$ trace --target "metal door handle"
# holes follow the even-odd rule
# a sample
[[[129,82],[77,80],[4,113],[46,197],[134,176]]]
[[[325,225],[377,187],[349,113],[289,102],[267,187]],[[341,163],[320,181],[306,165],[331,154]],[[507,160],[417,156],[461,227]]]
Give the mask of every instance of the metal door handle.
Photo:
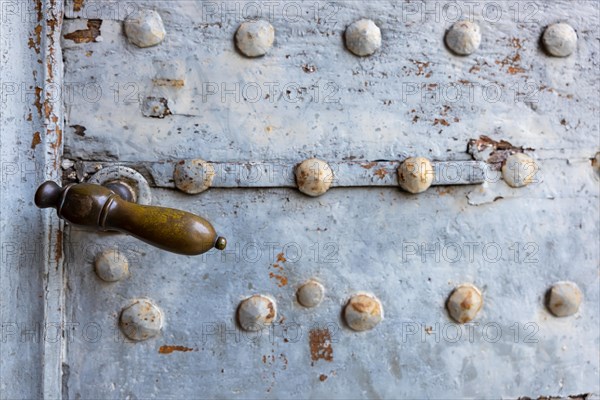
[[[120,190],[119,183],[112,183],[110,187],[86,183],[66,185],[63,189],[53,181],[46,181],[36,190],[35,203],[38,208],[55,208],[59,217],[73,224],[92,227],[102,230],[114,230],[127,233],[149,244],[171,252],[187,255],[196,255],[204,253],[214,247],[222,251],[226,245],[226,239],[217,235],[212,225],[202,217],[180,210],[163,207],[139,205],[121,198],[126,197],[127,189]]]

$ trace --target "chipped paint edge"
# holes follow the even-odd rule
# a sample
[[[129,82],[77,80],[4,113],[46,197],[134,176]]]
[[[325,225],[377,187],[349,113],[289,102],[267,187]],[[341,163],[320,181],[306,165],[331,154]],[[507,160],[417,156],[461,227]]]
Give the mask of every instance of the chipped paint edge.
[[[45,279],[43,283],[45,292],[44,307],[44,323],[59,322],[64,333],[64,322],[63,313],[64,307],[63,240],[63,224],[54,213],[44,212],[43,216],[44,246],[47,255],[42,258]],[[38,26],[42,27],[43,36],[40,45],[40,57],[43,67],[42,77],[44,85],[53,83],[61,86],[63,82],[63,72],[62,51],[60,43],[64,9],[63,0],[36,0],[36,4],[42,12],[38,16]],[[50,164],[53,168],[47,168],[46,179],[60,181],[60,164],[63,152],[63,140],[64,110],[61,102],[53,101],[46,92],[43,99],[43,113],[40,123],[45,132],[42,139],[42,145],[38,154],[42,153],[45,166]],[[66,353],[66,341],[60,340],[54,343],[44,340],[42,386],[43,399],[62,399],[65,380],[63,374],[69,372],[67,367],[63,372],[63,363]]]

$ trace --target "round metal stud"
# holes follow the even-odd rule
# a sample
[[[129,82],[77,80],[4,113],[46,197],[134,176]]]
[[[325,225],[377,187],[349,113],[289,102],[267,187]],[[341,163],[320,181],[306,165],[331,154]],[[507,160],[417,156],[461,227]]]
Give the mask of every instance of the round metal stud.
[[[333,172],[328,163],[322,160],[313,158],[304,161],[297,166],[295,172],[296,182],[300,191],[303,193],[313,197],[319,196],[325,193],[330,187],[334,178]]]
[[[166,33],[161,16],[156,11],[147,9],[141,9],[134,12],[127,17],[124,23],[124,29],[129,41],[140,48],[144,48],[154,46],[160,43],[165,38]]]
[[[183,160],[178,162],[175,167],[173,176],[176,188],[184,192],[190,194],[195,194],[200,193],[210,188],[215,174],[215,170],[212,164],[200,159],[196,159],[194,160]]]
[[[254,295],[240,302],[237,312],[238,321],[242,329],[249,331],[258,331],[272,324],[277,315],[276,305],[273,299],[263,295]]]
[[[483,305],[483,298],[481,292],[474,286],[470,284],[462,284],[455,288],[447,300],[447,308],[450,316],[458,323],[466,323],[474,319],[482,307]]]
[[[421,157],[407,158],[400,166],[398,169],[398,182],[401,188],[409,192],[414,194],[423,192],[429,188],[433,181],[435,173],[432,164],[427,158]]]
[[[347,324],[350,328],[356,331],[364,331],[372,329],[383,319],[383,309],[381,303],[376,297],[369,294],[356,294],[351,297],[345,307],[344,312],[344,317]]]
[[[115,249],[109,249],[100,253],[94,260],[95,272],[99,278],[107,282],[115,282],[126,278],[129,274],[129,263],[125,254]]]
[[[380,28],[370,19],[362,19],[352,23],[346,28],[345,35],[345,43],[347,48],[354,54],[358,56],[369,56],[379,49],[382,41]]]
[[[313,280],[309,280],[300,287],[297,291],[297,299],[300,304],[305,307],[310,308],[318,306],[322,302],[324,295],[325,290],[322,284],[318,282]]]
[[[469,55],[476,51],[480,45],[481,41],[481,34],[479,25],[473,22],[467,21],[459,21],[452,25],[452,27],[446,32],[445,39],[446,44],[451,51],[458,55]]]
[[[573,315],[578,312],[582,299],[582,295],[581,291],[575,283],[566,281],[562,281],[554,284],[547,293],[547,307],[552,314],[557,317],[564,317]]]
[[[504,181],[510,186],[514,188],[517,188],[525,186],[535,181],[539,168],[535,161],[530,157],[522,153],[516,153],[507,157],[502,167],[502,176]]]
[[[248,57],[257,57],[265,55],[271,48],[274,42],[275,32],[273,26],[268,22],[264,20],[242,22],[236,32],[235,37],[236,45],[239,51]]]
[[[548,26],[545,30],[542,37],[542,42],[547,52],[551,55],[557,57],[567,57],[575,51],[577,43],[577,35],[574,29],[569,25],[565,23],[556,23]]]
[[[140,173],[133,169],[123,166],[112,166],[108,167],[102,168],[91,177],[88,182],[94,184],[105,185],[114,182],[124,183],[125,184],[133,189],[133,201],[141,205],[151,205],[152,199],[150,187],[147,181]]]
[[[143,299],[133,301],[135,302],[122,310],[120,318],[120,326],[124,334],[130,339],[138,341],[145,340],[155,336],[160,332],[163,322],[162,314],[159,308],[150,301]]]

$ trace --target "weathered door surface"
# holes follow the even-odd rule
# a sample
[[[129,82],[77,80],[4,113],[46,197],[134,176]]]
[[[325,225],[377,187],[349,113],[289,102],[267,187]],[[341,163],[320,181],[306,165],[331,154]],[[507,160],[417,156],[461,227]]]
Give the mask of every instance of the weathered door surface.
[[[121,233],[100,232],[66,223],[61,245],[64,262],[43,280],[58,290],[46,293],[44,321],[58,317],[62,333],[59,344],[22,344],[22,325],[3,327],[3,341],[13,348],[27,347],[36,366],[42,351],[52,363],[32,378],[48,398],[506,398],[549,396],[592,398],[600,393],[599,380],[599,124],[599,5],[591,1],[486,1],[470,2],[404,1],[286,2],[112,1],[66,0],[57,52],[63,60],[60,102],[55,106],[63,119],[64,147],[58,182],[104,184],[121,178],[133,185],[139,203],[184,210],[205,217],[228,242],[227,248],[193,256],[170,253]],[[399,187],[397,169],[409,156],[432,159],[435,177],[429,189],[415,195]],[[297,189],[296,165],[314,157],[330,165],[320,177],[331,178],[331,188],[319,196],[309,196]],[[3,397],[36,397],[4,381],[5,357],[3,350]],[[35,312],[27,320],[3,315],[3,322],[41,322]],[[212,165],[214,175],[209,189],[190,195],[206,182]],[[33,188],[52,174],[22,184]],[[324,164],[310,160],[309,175]],[[46,209],[44,224],[57,224]],[[479,26],[453,26],[463,20]],[[510,169],[525,168],[526,178]],[[552,27],[555,37],[541,38]],[[266,55],[248,58],[253,50]],[[6,356],[25,357],[12,350]]]

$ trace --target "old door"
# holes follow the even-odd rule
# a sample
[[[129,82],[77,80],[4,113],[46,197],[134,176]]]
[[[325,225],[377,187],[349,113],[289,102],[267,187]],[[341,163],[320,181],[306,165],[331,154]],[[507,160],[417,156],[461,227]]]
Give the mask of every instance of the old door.
[[[593,2],[241,2],[147,1],[98,2],[74,0],[65,2],[61,38],[63,59],[64,155],[61,161],[62,185],[85,182],[103,185],[120,179],[132,186],[137,203],[183,210],[206,218],[227,241],[227,248],[193,256],[174,254],[118,232],[99,232],[67,223],[64,232],[64,297],[60,395],[66,398],[481,398],[598,394],[599,211],[598,206],[598,5]],[[162,230],[170,225],[166,217],[145,230]],[[422,175],[414,188],[409,181],[415,167]],[[304,176],[297,166],[308,159]]]

